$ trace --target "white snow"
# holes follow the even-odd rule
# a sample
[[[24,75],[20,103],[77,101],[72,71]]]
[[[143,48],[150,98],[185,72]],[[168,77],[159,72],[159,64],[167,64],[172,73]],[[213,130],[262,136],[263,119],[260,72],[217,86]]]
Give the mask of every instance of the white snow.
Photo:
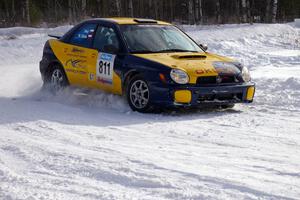
[[[65,32],[69,27],[61,27],[54,29],[12,28],[0,30],[0,68],[1,72],[0,85],[0,199],[152,199],[282,199],[300,199],[300,29],[293,24],[256,24],[252,25],[190,26],[183,27],[197,41],[208,44],[209,51],[236,58],[249,67],[253,78],[257,85],[256,95],[254,103],[249,105],[237,105],[234,109],[224,110],[196,110],[169,112],[160,114],[142,114],[130,111],[125,100],[121,97],[103,93],[99,91],[87,91],[77,88],[69,88],[58,96],[54,97],[40,90],[42,83],[39,72],[38,65],[48,32]]]

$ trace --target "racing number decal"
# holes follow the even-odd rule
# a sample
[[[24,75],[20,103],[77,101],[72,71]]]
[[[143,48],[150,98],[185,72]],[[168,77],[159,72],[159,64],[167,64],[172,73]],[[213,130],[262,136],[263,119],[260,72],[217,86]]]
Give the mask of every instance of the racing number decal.
[[[113,71],[114,65],[115,55],[110,54],[106,53],[101,53],[101,51],[98,55],[97,64],[96,68],[97,82],[105,84],[109,84],[109,85],[113,84]]]

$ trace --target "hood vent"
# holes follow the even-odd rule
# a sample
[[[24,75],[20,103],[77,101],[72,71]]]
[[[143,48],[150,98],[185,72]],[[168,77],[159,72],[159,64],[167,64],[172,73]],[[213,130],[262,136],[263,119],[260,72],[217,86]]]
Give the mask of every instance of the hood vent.
[[[178,59],[204,59],[208,56],[204,55],[174,55],[171,57]]]

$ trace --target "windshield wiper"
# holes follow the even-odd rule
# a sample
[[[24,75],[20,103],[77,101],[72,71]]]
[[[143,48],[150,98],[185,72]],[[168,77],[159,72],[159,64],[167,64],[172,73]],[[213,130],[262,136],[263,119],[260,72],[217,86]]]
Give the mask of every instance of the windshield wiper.
[[[156,51],[146,50],[137,50],[135,51],[130,51],[130,53],[138,53],[136,54],[143,53],[156,53]]]
[[[171,52],[199,52],[197,51],[190,50],[178,49],[163,49],[165,50],[156,51],[156,53]]]

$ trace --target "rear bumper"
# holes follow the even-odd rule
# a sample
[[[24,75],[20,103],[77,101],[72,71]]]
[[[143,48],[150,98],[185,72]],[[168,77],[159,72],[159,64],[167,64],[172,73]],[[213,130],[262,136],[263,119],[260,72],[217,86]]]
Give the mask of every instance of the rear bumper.
[[[152,85],[151,88],[153,92],[153,96],[152,100],[153,104],[160,106],[174,107],[175,106],[196,106],[198,107],[212,105],[222,105],[240,103],[252,103],[255,91],[255,83],[243,83],[245,84],[233,85],[205,86],[200,87],[196,86],[173,86],[163,87]],[[180,95],[177,95],[179,90],[184,92],[179,92]]]

